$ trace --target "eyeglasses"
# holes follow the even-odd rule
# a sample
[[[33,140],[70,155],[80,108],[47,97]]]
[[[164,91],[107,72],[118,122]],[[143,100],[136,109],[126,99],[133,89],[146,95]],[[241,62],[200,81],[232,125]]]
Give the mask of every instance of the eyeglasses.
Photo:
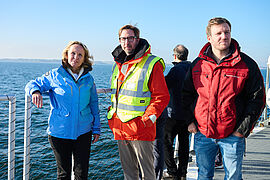
[[[135,38],[136,39],[138,37],[134,36],[130,36],[128,37],[119,37],[119,41],[123,43],[127,40],[129,42],[133,42]]]

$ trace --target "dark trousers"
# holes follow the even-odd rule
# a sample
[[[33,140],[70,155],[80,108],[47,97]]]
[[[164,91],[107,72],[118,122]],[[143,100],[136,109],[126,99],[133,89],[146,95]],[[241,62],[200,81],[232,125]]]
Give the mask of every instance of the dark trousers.
[[[166,117],[165,119],[162,115],[157,119],[156,126],[156,138],[155,138],[153,151],[154,157],[154,164],[156,176],[156,180],[161,180],[163,174],[164,164],[164,128],[166,121]]]
[[[74,161],[74,165],[73,169],[75,177],[76,180],[87,180],[88,174],[89,163],[90,153],[92,134],[92,132],[90,132],[79,136],[76,140],[57,138],[49,135],[48,139],[51,145],[56,160],[57,166],[57,179],[60,180],[70,180],[71,178],[72,159],[72,155],[73,153]]]
[[[220,148],[218,148],[217,154],[215,159],[215,163],[220,163],[218,164],[222,163],[222,156]]]
[[[186,176],[189,156],[189,133],[187,129],[187,125],[184,125],[184,123],[178,122],[174,119],[168,118],[165,125],[164,134],[164,147],[165,163],[167,167],[168,173],[175,176],[180,177]],[[178,135],[179,146],[178,153],[179,162],[178,166],[178,168],[174,159],[174,150],[173,145],[176,135]]]

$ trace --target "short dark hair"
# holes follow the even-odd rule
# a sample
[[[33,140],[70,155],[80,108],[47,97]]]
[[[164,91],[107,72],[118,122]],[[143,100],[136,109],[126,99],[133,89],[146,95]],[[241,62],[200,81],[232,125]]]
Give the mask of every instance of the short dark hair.
[[[231,32],[231,26],[230,22],[226,19],[221,17],[217,17],[210,19],[208,22],[207,29],[206,27],[206,32],[207,36],[211,36],[211,26],[216,25],[222,24],[225,23],[229,25],[230,29]]]
[[[185,61],[186,60],[187,60],[188,55],[189,51],[188,50],[184,45],[178,44],[173,50],[174,54],[176,55],[177,59]]]
[[[136,27],[132,25],[128,24],[129,25],[125,25],[119,29],[119,33],[118,31],[119,37],[120,37],[123,30],[128,29],[132,30],[134,33],[137,39],[138,37],[139,39],[140,34],[140,30]]]

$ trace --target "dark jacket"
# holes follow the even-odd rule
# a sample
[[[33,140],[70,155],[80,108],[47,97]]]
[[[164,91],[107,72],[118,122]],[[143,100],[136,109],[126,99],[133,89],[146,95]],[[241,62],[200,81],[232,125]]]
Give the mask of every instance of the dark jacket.
[[[167,107],[168,113],[168,117],[172,119],[176,120],[182,123],[185,122],[184,118],[182,114],[182,107],[181,109],[182,100],[181,98],[184,81],[186,74],[190,66],[191,62],[187,61],[183,61],[178,63],[174,62],[173,61],[174,67],[171,68],[169,72],[165,77],[165,78],[167,85],[169,91],[170,97],[169,105]]]
[[[195,122],[198,126],[199,131],[207,137],[212,138],[219,139],[227,137],[235,131],[236,131],[247,137],[254,126],[265,106],[265,94],[264,81],[260,71],[255,61],[245,54],[241,52],[238,43],[232,39],[230,49],[230,54],[223,58],[219,64],[209,56],[211,49],[211,44],[207,43],[202,49],[199,55],[199,57],[194,60],[186,77],[183,92],[183,107],[185,111],[185,116],[188,121],[188,124]]]

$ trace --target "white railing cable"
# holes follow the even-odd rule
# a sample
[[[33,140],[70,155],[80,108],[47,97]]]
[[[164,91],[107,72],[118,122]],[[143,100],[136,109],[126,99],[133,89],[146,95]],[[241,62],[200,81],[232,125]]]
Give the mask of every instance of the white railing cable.
[[[0,95],[0,101],[9,101],[9,113],[8,138],[8,180],[14,180],[15,178],[15,128],[16,110],[16,99],[15,95]]]
[[[29,179],[30,167],[30,144],[31,122],[31,98],[25,94],[25,113],[24,130],[24,153],[23,170],[23,180],[27,180]]]

